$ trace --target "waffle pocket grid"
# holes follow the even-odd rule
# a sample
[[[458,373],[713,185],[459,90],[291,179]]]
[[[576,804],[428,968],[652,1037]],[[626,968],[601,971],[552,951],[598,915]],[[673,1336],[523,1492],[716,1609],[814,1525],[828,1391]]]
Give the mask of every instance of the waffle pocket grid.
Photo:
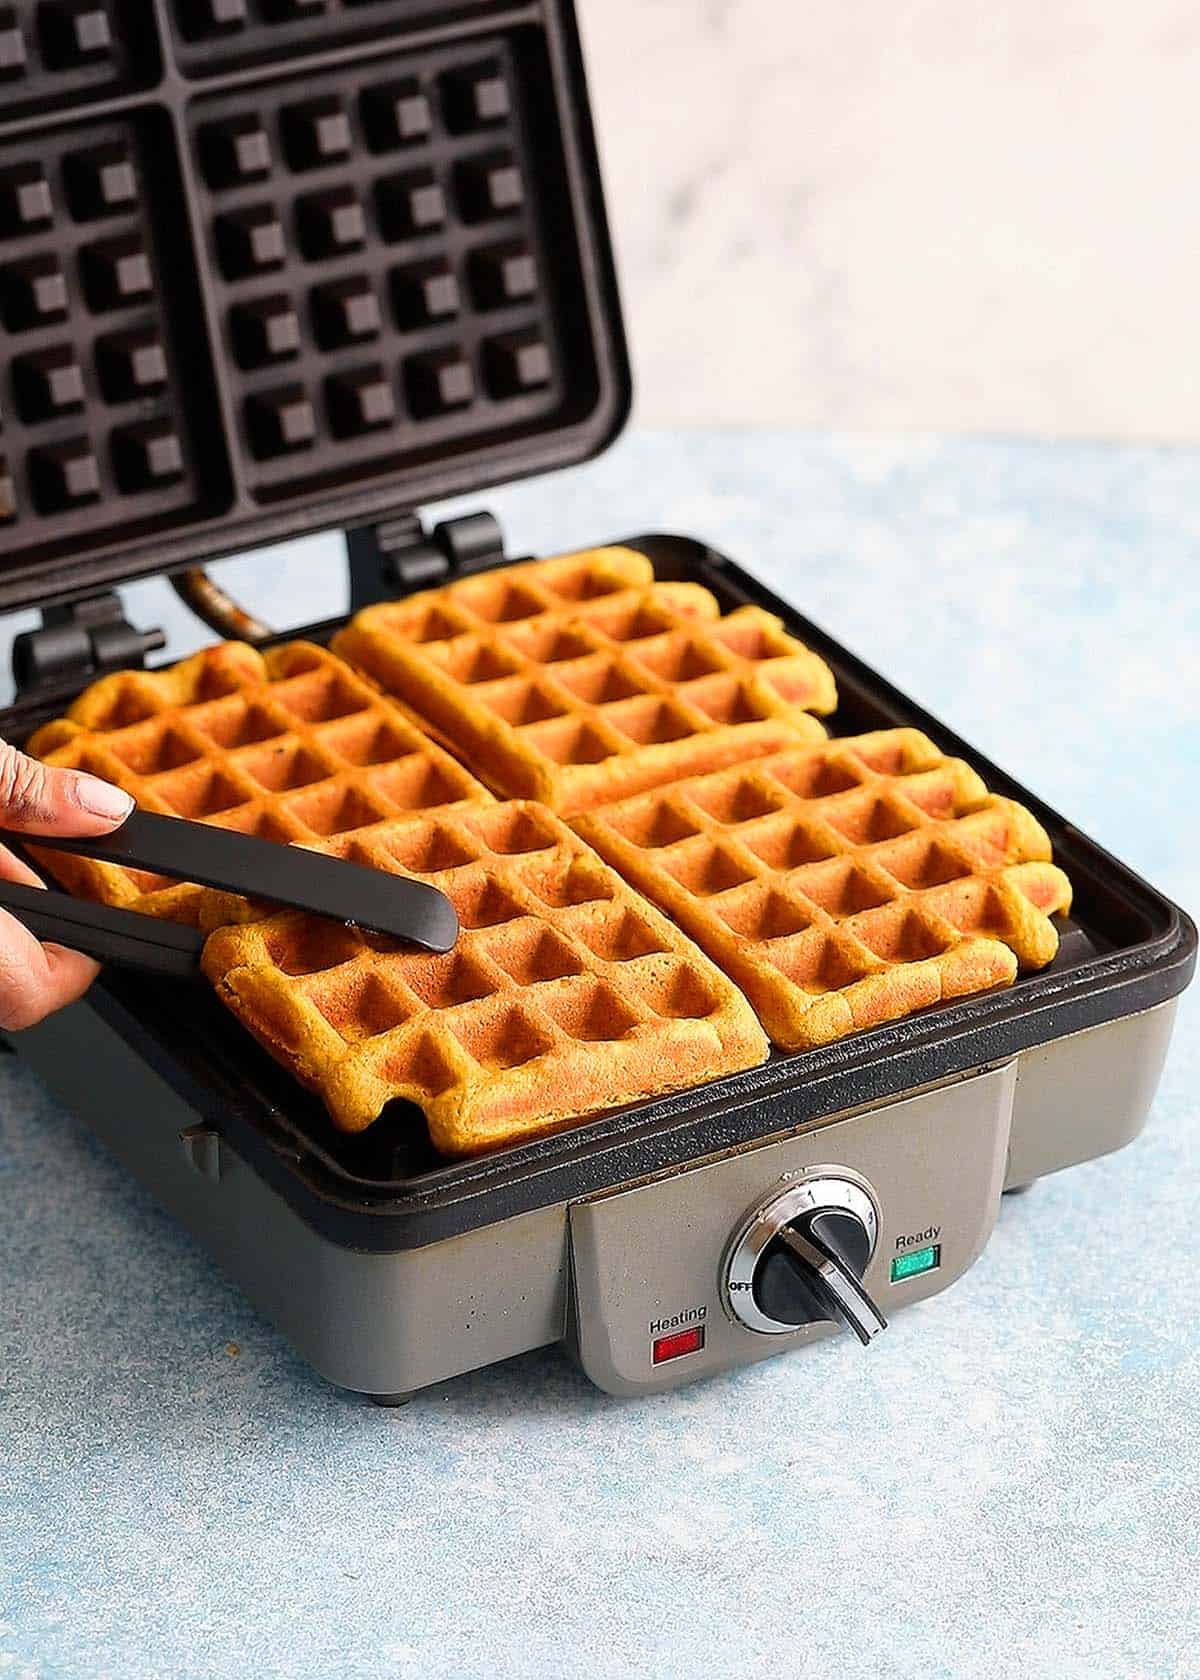
[[[147,188],[137,130],[131,122],[117,121],[79,126],[39,139],[36,147],[0,147],[0,323],[5,328],[0,377],[0,551],[13,541],[32,551],[62,546],[116,521],[128,527],[142,521],[175,522],[198,505],[201,495],[191,437],[178,421],[187,411],[163,302],[162,280],[144,199]]]
[[[514,803],[397,821],[364,834],[337,836],[317,848],[366,866],[414,876],[441,888],[455,905],[463,928],[454,951],[442,957],[409,951],[388,940],[290,911],[213,932],[205,948],[204,970],[235,1015],[324,1098],[339,1128],[360,1131],[394,1098],[414,1102],[424,1111],[435,1148],[457,1156],[543,1132],[638,1097],[687,1087],[764,1060],[767,1042],[748,1004],[729,980],[547,810],[533,803]]]
[[[418,74],[406,55],[197,102],[188,114],[216,305],[226,343],[225,373],[238,413],[242,478],[265,496],[349,470],[360,476],[407,451],[546,416],[561,401],[562,385],[517,111],[513,64],[504,42],[492,40],[423,60]],[[456,91],[467,113],[456,122]]]
[[[774,1042],[786,1050],[808,1048],[947,999],[1010,983],[1020,967],[1043,967],[1057,952],[1058,935],[1049,915],[1070,908],[1071,884],[1050,860],[1050,840],[1030,812],[993,794],[964,762],[946,757],[919,730],[899,729],[833,740],[818,748],[797,748],[589,812],[575,820],[576,830],[629,881],[680,924],[745,991]]]
[[[649,561],[630,550],[605,549],[520,565],[363,610],[334,640],[335,649],[465,749],[481,776],[502,794],[534,797],[566,816],[616,796],[802,739],[825,738],[809,710],[832,711],[837,695],[825,662],[786,633],[777,619],[753,606],[721,616],[712,593],[693,583],[655,583]]]
[[[115,0],[0,0],[0,123],[52,101],[55,108],[82,100],[107,96],[143,81],[149,66],[139,61],[146,52],[146,40],[132,40],[127,23],[139,8],[119,5]]]
[[[162,672],[124,672],[102,680],[87,691],[67,718],[44,726],[30,741],[30,750],[50,764],[91,772],[126,789],[144,810],[182,817],[284,843],[319,844],[330,836],[391,822],[402,811],[493,801],[464,767],[413,727],[390,702],[328,652],[310,643],[290,643],[263,655],[243,644],[226,643]],[[204,904],[229,914],[254,914],[245,901],[211,893],[192,883],[30,847],[42,864],[73,892],[154,916],[197,925]]]

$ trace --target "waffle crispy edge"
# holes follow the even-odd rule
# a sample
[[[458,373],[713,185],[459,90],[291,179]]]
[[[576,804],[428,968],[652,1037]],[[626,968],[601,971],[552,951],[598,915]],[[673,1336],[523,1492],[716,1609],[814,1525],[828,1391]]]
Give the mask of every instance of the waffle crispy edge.
[[[482,779],[499,794],[535,798],[566,815],[796,740],[825,738],[812,712],[832,711],[837,693],[829,668],[758,607],[744,607],[722,618],[713,594],[694,583],[655,583],[648,559],[627,549],[601,549],[500,569],[360,612],[334,640],[334,650],[462,749]]]
[[[284,842],[315,843],[332,829],[388,819],[416,804],[492,803],[492,796],[456,760],[432,742],[365,678],[321,647],[295,640],[262,654],[244,643],[224,642],[158,672],[117,672],[90,685],[65,715],[35,731],[27,750],[51,764],[91,771],[128,790],[144,809],[209,821]],[[30,848],[39,861],[68,891],[165,919],[195,924],[200,916],[201,889],[192,883],[158,880],[115,864]]]
[[[796,749],[734,769],[664,788],[578,817],[574,827],[616,869],[690,934],[748,996],[773,1041],[786,1050],[809,1048],[944,1000],[1011,983],[1020,967],[1042,967],[1054,957],[1059,939],[1048,914],[1070,908],[1071,883],[1050,860],[1050,841],[1034,817],[1016,802],[991,795],[964,762],[944,757],[918,730],[897,729]]]
[[[457,947],[445,957],[420,953],[292,911],[217,931],[206,941],[203,969],[232,1013],[304,1084],[321,1094],[337,1127],[354,1132],[370,1124],[391,1098],[407,1098],[425,1111],[433,1144],[445,1155],[471,1154],[561,1128],[598,1111],[694,1086],[765,1059],[767,1039],[747,1000],[719,969],[552,814],[532,801],[398,820],[365,836],[344,836],[320,848],[393,872],[418,875],[449,894],[464,926]]]

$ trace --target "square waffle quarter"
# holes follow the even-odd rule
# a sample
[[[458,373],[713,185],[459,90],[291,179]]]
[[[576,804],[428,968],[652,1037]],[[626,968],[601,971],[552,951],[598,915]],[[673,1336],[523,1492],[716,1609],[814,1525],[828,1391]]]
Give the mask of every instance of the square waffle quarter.
[[[313,644],[295,641],[262,654],[245,644],[228,641],[159,672],[125,671],[103,678],[83,693],[64,718],[47,724],[33,735],[28,750],[52,765],[91,772],[126,789],[143,809],[209,823],[266,839],[307,844],[390,820],[401,811],[493,802],[484,788],[449,755],[425,737],[393,704],[333,655]],[[202,890],[195,885],[101,861],[30,848],[54,877],[75,894],[168,919],[197,924]]]
[[[1012,982],[1020,968],[1039,968],[1054,958],[1059,938],[1049,915],[1070,908],[1071,884],[1050,859],[1049,839],[1032,814],[1011,800],[992,795],[965,762],[945,757],[926,736],[912,729],[895,729],[798,748],[606,806],[578,818],[574,826],[621,874],[683,927],[746,993],[775,1044],[787,1050],[806,1049],[942,1001]]]
[[[512,803],[404,819],[325,842],[320,849],[362,864],[426,880],[448,894],[463,927],[455,950],[440,957],[294,911],[212,932],[204,949],[204,970],[233,1014],[301,1081],[322,1096],[338,1128],[361,1131],[395,1098],[423,1109],[434,1146],[446,1155],[467,1155],[551,1131],[602,1110],[693,1086],[763,1061],[768,1043],[746,999],[694,945],[608,868],[560,821],[536,803]]]
[[[0,144],[0,564],[64,554],[73,558],[104,533],[130,541],[147,529],[172,529],[210,507],[218,479],[201,440],[216,423],[194,333],[180,331],[180,297],[171,283],[175,263],[190,266],[186,229],[172,220],[178,201],[163,189],[162,157],[170,143],[148,121],[114,117]],[[105,17],[101,6],[69,11],[76,22]]]
[[[310,64],[294,78],[223,89],[191,106],[194,188],[216,259],[209,278],[227,338],[224,377],[238,404],[237,470],[258,494],[274,497],[327,485],[335,475],[394,474],[428,451],[446,453],[502,430],[510,438],[560,416],[568,387],[550,283],[561,257],[543,241],[537,207],[540,177],[550,154],[534,151],[523,130],[516,66],[506,40],[332,66]],[[286,53],[289,22],[326,41],[339,22],[326,7],[261,0],[261,44]],[[204,59],[224,40],[241,55],[257,33],[245,5],[239,31],[202,28],[195,47]],[[377,30],[389,11],[377,1],[339,6],[340,22]]]
[[[776,617],[750,606],[721,617],[715,597],[698,583],[654,581],[650,561],[628,549],[608,548],[505,568],[362,611],[335,640],[333,648],[455,743],[495,792],[536,798],[563,815],[799,741],[825,738],[812,712],[830,712],[837,702],[833,675],[822,660],[785,632]]]

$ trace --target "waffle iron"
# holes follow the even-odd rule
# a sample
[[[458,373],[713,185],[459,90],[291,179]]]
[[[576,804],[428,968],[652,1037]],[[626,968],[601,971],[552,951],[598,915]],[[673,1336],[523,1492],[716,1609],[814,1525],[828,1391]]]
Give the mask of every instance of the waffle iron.
[[[420,503],[586,459],[614,437],[629,410],[630,382],[573,10],[561,0],[0,0],[0,609],[41,608],[42,624],[13,644],[18,693],[0,732],[18,742],[100,673],[146,662],[164,638],[127,622],[114,585],[166,572],[211,624],[263,634],[220,599],[201,569],[209,559],[324,528],[347,531],[353,607],[504,562],[503,533],[484,511],[426,531]],[[665,1099],[616,1110],[561,1134],[456,1164],[437,1159],[410,1110],[346,1137],[197,983],[109,968],[84,1001],[13,1039],[13,1046],[204,1244],[311,1363],[331,1381],[384,1402],[534,1347],[563,1341],[598,1385],[620,1395],[663,1389],[851,1327],[868,1341],[893,1311],[951,1285],[983,1252],[1003,1191],[1129,1143],[1145,1122],[1197,941],[1188,917],[721,554],[697,540],[661,535],[630,538],[662,576],[704,583],[727,609],[751,602],[775,612],[834,668],[841,698],[833,733],[915,724],[1039,816],[1077,890],[1055,963],[1007,989],[955,1002]],[[792,1271],[766,1291],[763,1268],[784,1244]],[[602,534],[568,531],[562,547],[582,547]]]

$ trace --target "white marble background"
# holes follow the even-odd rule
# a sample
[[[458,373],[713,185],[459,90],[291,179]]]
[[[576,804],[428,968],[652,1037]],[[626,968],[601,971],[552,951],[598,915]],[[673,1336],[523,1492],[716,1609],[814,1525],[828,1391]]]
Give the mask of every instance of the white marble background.
[[[1200,12],[1186,0],[791,0],[579,0],[632,339],[641,420],[674,422],[785,420],[824,426],[1190,438],[1200,433],[1196,320],[1200,281],[1197,133],[1200,122]]]

